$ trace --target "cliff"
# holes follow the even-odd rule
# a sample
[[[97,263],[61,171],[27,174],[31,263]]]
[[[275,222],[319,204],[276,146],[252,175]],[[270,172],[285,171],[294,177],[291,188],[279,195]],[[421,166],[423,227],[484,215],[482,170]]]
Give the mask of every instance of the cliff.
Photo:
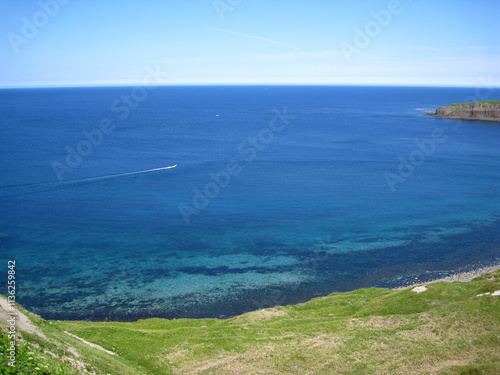
[[[493,101],[487,101],[467,103],[452,104],[444,107],[438,107],[435,113],[429,113],[425,115],[432,115],[438,118],[445,118],[467,120],[472,120],[495,121],[500,122],[500,100],[495,100]]]

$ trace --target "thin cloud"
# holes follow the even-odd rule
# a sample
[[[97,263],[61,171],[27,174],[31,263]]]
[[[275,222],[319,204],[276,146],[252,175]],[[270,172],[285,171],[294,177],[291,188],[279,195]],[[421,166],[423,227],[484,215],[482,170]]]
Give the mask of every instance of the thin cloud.
[[[266,42],[269,43],[278,45],[293,49],[297,51],[299,51],[299,49],[295,47],[285,44],[266,38],[236,32],[228,30],[210,27],[206,27],[209,29],[217,31],[231,34],[236,35],[247,38],[261,40]]]

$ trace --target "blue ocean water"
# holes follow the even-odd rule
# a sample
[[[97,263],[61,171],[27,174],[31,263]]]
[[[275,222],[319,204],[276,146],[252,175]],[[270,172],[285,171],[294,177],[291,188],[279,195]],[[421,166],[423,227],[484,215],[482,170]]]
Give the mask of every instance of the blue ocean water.
[[[475,93],[475,88],[253,86],[229,87],[153,87],[148,90],[123,87],[0,90],[0,254],[6,281],[7,260],[16,260],[17,301],[48,319],[134,319],[148,317],[225,317],[263,307],[294,303],[333,292],[371,286],[394,286],[441,276],[498,261],[500,232],[499,167],[499,125],[487,122],[446,120],[420,116],[427,109],[464,100]],[[152,170],[175,165],[172,169]]]

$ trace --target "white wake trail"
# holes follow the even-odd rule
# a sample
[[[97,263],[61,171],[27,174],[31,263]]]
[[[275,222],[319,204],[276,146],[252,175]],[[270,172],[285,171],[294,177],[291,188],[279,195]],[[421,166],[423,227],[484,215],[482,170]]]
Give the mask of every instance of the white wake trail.
[[[71,180],[66,181],[62,181],[62,183],[66,183],[67,184],[75,182],[88,182],[101,180],[119,177],[128,176],[147,173],[164,170],[171,169],[177,167],[177,163],[176,165],[164,167],[150,169],[138,171],[122,173],[117,174],[113,174],[102,176],[86,178]]]
[[[0,189],[23,187],[49,186],[68,185],[85,182],[89,182],[102,180],[133,175],[147,173],[164,170],[175,168],[177,167],[177,163],[176,165],[164,167],[150,169],[138,171],[129,172],[92,177],[67,180],[35,183],[28,183],[24,184],[12,185],[0,186]]]

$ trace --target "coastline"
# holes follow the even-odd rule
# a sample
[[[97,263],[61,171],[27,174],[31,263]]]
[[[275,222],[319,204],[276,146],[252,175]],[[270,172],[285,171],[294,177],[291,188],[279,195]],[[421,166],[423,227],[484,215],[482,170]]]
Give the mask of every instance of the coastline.
[[[334,293],[341,293],[343,294],[364,289],[376,288],[393,290],[395,291],[404,290],[439,282],[450,282],[448,283],[458,282],[462,283],[471,281],[477,277],[482,276],[482,275],[500,270],[500,261],[484,266],[467,271],[452,273],[448,276],[440,278],[431,279],[427,281],[417,281],[412,283],[408,283],[395,287],[387,287],[367,286],[343,292],[331,292]],[[0,303],[0,320],[7,320],[7,310],[6,305]],[[224,317],[225,318],[215,318],[217,319],[224,320],[237,317],[249,312],[255,312],[266,308],[270,308],[272,306],[264,306],[262,308],[245,312],[237,315]],[[141,319],[162,319],[171,320],[176,318],[169,319],[169,318],[154,316]],[[273,307],[293,306],[304,302],[280,305],[278,304]],[[0,302],[7,302],[6,296],[0,293]],[[111,321],[120,322],[132,322],[138,320],[126,320],[118,319]],[[184,319],[195,320],[201,320],[207,318],[196,318],[184,317]],[[61,319],[64,321],[76,321],[73,319]],[[314,300],[319,297],[314,297],[305,302]],[[30,332],[29,328],[24,330]],[[26,310],[33,314],[30,310]],[[44,319],[47,320],[54,320],[52,319]]]
[[[385,288],[367,288],[353,292],[337,293],[293,306],[277,306],[243,314],[232,319],[151,319],[128,322],[45,321],[19,307],[19,315],[34,325],[34,332],[26,337],[20,324],[19,346],[15,360],[19,367],[32,367],[35,374],[40,367],[55,369],[63,368],[64,374],[101,373],[132,375],[152,373],[172,374],[176,373],[195,374],[208,371],[216,373],[260,373],[264,369],[280,374],[313,372],[324,374],[336,372],[357,374],[360,370],[359,363],[370,365],[370,373],[394,373],[396,367],[403,369],[398,374],[420,374],[424,370],[434,373],[464,374],[469,373],[499,373],[497,334],[500,328],[498,322],[498,292],[500,288],[500,272],[496,271],[489,277],[483,277],[462,285],[456,283],[441,283],[429,288],[423,288],[415,293],[409,290],[397,291]],[[476,270],[450,275],[447,281],[465,281],[500,267],[500,262]],[[0,371],[8,366],[4,360],[0,365]],[[227,337],[233,338],[228,347]]]
[[[498,263],[493,263],[488,266],[481,267],[468,271],[454,273],[449,276],[441,278],[432,279],[426,282],[417,282],[410,284],[389,289],[393,290],[403,290],[415,287],[429,284],[439,282],[469,282],[475,278],[487,273],[494,272],[500,269],[500,262],[496,262]]]

